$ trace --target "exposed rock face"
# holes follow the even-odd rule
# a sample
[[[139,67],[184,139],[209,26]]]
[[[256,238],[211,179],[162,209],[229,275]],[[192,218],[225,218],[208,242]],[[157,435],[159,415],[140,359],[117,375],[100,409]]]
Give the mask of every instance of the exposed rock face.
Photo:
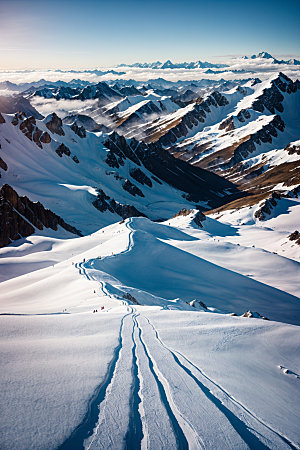
[[[42,149],[42,145],[40,142],[40,138],[42,134],[42,131],[36,126],[36,122],[35,118],[32,116],[23,121],[20,125],[20,129],[25,135],[28,139],[33,140],[36,144],[38,146]]]
[[[195,216],[193,220],[194,222],[198,227],[202,228],[203,226],[202,222],[206,220],[206,216],[200,211],[198,211]]]
[[[174,218],[182,216],[187,216],[193,213],[193,210],[192,209],[188,209],[184,208],[182,209],[175,214],[172,218]]]
[[[0,168],[4,170],[5,171],[7,171],[8,167],[4,160],[0,157]],[[1,148],[1,143],[0,145],[0,150]],[[1,172],[0,174],[0,179],[1,177]]]
[[[296,230],[297,231],[295,231],[289,235],[289,240],[293,241],[300,246],[300,232]]]
[[[204,309],[206,312],[208,309],[205,303],[199,300],[195,299],[193,300],[189,303],[192,307],[200,309]]]
[[[131,180],[126,179],[122,186],[124,187],[122,188],[131,194],[131,195],[136,196],[144,197],[144,195],[142,191],[135,185],[130,181]]]
[[[12,121],[12,124],[15,126],[19,124],[19,120],[20,121],[22,122],[26,116],[24,112],[20,111],[20,112],[15,113],[14,117]]]
[[[86,131],[84,127],[82,126],[78,126],[76,122],[74,122],[71,126],[71,128],[74,132],[76,134],[81,138],[85,138],[86,136]]]
[[[246,109],[242,109],[237,115],[238,120],[243,123],[244,122],[247,120],[249,120],[251,117],[251,113]]]
[[[260,313],[256,312],[252,312],[249,310],[243,314],[242,317],[253,318],[260,318],[264,320],[270,320],[266,317],[261,315]]]
[[[136,300],[134,296],[133,296],[129,293],[125,293],[123,296],[123,298],[132,302],[133,304],[140,305],[140,303]]]
[[[12,125],[16,126],[20,124],[20,129],[25,135],[29,139],[34,142],[38,147],[42,149],[42,143],[46,144],[51,142],[51,138],[48,132],[43,132],[37,127],[36,123],[36,119],[32,116],[26,118],[25,113],[21,112],[17,112],[12,121]]]
[[[197,202],[201,200],[206,201],[210,201],[214,204],[224,203],[221,197],[215,193],[224,189],[239,197],[240,194],[233,184],[222,178],[198,167],[193,166],[182,160],[176,158],[168,152],[167,153],[159,142],[148,144],[132,139],[126,139],[114,132],[109,135],[109,139],[104,142],[104,146],[110,149],[105,162],[112,168],[118,168],[123,165],[126,157],[140,166],[143,164],[156,178],[151,178],[165,181],[170,185],[186,193],[184,196],[190,201]]]
[[[41,230],[45,227],[57,230],[59,225],[70,232],[80,236],[82,234],[77,229],[67,224],[63,219],[44,207],[40,202],[35,203],[29,200],[26,196],[20,197],[14,189],[5,183],[0,190],[0,248],[9,244],[9,243],[22,237],[26,237],[34,233],[35,228]]]
[[[5,122],[5,120],[2,114],[0,112],[0,124],[6,123]]]
[[[199,104],[196,103],[191,111],[187,112],[182,118],[177,125],[174,126],[162,136],[158,138],[160,143],[164,146],[169,146],[176,143],[178,138],[186,137],[189,130],[196,126],[200,123],[204,123],[208,113],[210,113],[212,106],[216,108],[227,105],[228,101],[225,96],[216,91],[215,91],[206,99]]]
[[[0,168],[4,170],[5,171],[7,171],[8,167],[4,160],[0,157]],[[0,147],[1,149],[1,145]]]
[[[229,161],[224,164],[220,164],[220,167],[224,169],[231,167],[239,163],[245,159],[248,155],[256,150],[256,145],[263,143],[272,143],[272,137],[274,138],[278,137],[278,132],[284,132],[285,124],[279,115],[276,115],[271,122],[264,126],[259,130],[255,133],[250,136],[249,139],[245,140],[239,145],[235,149],[232,157]],[[211,165],[215,165],[215,161],[212,161]]]
[[[235,129],[233,121],[233,117],[231,116],[230,116],[222,122],[221,123],[219,126],[220,131],[221,130],[230,131],[234,129]]]
[[[138,141],[133,139],[128,143],[126,139],[122,136],[114,132],[109,135],[109,139],[103,143],[105,147],[111,150],[108,155],[106,159],[106,163],[111,167],[118,168],[124,165],[124,161],[127,157],[136,164],[140,166],[140,162],[135,152],[135,151],[139,145]]]
[[[51,133],[61,135],[59,136],[64,136],[65,134],[62,125],[62,120],[55,114],[57,113],[53,113],[47,118],[46,123],[46,125],[48,129],[49,129]]]
[[[116,213],[124,219],[131,217],[146,217],[144,214],[137,210],[134,206],[130,205],[125,205],[117,202],[104,193],[104,191],[98,188],[97,193],[98,191],[97,199],[93,201],[93,206],[97,209],[102,212],[109,211],[112,213]]]
[[[271,214],[272,209],[277,205],[277,201],[275,200],[279,200],[282,197],[276,192],[272,192],[272,193],[269,198],[265,200],[258,210],[255,212],[254,217],[261,221],[265,220],[267,218],[266,216]]]
[[[152,182],[150,178],[140,169],[139,168],[135,168],[130,170],[130,174],[132,178],[133,178],[141,184],[144,185],[148,185],[146,186],[152,187]]]
[[[43,132],[37,127],[36,123],[36,119],[32,116],[27,119],[23,112],[19,112],[21,113],[16,113],[12,122],[16,127],[20,122],[20,129],[25,135],[29,139],[36,143],[39,148],[43,148],[41,143],[48,144],[52,141],[49,132]],[[60,118],[54,113],[53,113],[50,120],[46,124],[46,125],[50,131],[60,135],[65,134],[61,126],[62,122]],[[55,151],[61,158],[64,154],[69,157],[71,156],[71,150],[64,144],[62,143],[58,145]],[[74,162],[78,164],[80,162],[75,154],[72,158]],[[85,131],[83,127],[78,127],[78,133],[81,134],[83,129]]]
[[[49,144],[51,142],[51,138],[48,132],[44,132],[41,137],[40,140],[40,142],[47,144]]]
[[[56,150],[55,150],[57,154],[58,154],[61,158],[63,154],[64,154],[69,157],[71,155],[71,151],[70,150],[65,144],[61,143],[57,148]]]
[[[193,219],[193,221],[197,226],[201,228],[203,227],[202,222],[206,220],[206,216],[200,211],[198,211],[195,215]],[[194,210],[190,209],[182,208],[179,212],[175,214],[172,218],[175,218],[181,216],[186,216],[190,215],[194,213]]]
[[[276,114],[276,110],[283,113],[283,107],[282,102],[284,98],[281,92],[286,92],[289,94],[297,91],[298,87],[297,83],[288,78],[287,76],[280,72],[278,77],[271,82],[271,87],[264,90],[262,95],[252,105],[253,109],[260,112],[264,112],[264,108],[268,109],[272,114]]]
[[[285,150],[289,153],[287,154],[291,155],[295,154],[300,155],[300,145],[299,145],[292,143],[290,144],[288,144],[285,148]]]

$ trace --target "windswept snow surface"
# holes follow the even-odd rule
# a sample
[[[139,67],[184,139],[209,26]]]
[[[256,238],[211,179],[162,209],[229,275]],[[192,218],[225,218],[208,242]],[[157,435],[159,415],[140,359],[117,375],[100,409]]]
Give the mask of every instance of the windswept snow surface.
[[[299,423],[300,418],[299,293],[300,265],[296,260],[287,258],[248,243],[240,225],[208,218],[203,223],[203,228],[196,227],[192,215],[177,217],[163,223],[156,223],[144,218],[133,218],[107,226],[86,237],[74,238],[62,230],[52,233],[38,232],[1,250],[0,316],[1,326],[0,356],[1,449],[120,449],[125,448],[160,449],[193,449],[300,448]],[[250,309],[268,317],[270,321],[239,316]],[[202,301],[208,307],[196,309],[188,303],[195,299]],[[229,316],[233,311],[238,317]]]

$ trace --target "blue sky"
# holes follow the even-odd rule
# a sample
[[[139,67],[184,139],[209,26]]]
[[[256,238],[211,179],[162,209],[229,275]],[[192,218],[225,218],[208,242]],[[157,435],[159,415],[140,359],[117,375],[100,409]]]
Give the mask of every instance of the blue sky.
[[[0,69],[35,68],[71,68],[107,66],[122,62],[149,61],[170,59],[174,61],[193,60],[215,60],[217,56],[239,54],[252,54],[264,50],[276,55],[289,55],[300,56],[300,1],[279,1],[195,0],[110,1],[74,0],[0,0]]]

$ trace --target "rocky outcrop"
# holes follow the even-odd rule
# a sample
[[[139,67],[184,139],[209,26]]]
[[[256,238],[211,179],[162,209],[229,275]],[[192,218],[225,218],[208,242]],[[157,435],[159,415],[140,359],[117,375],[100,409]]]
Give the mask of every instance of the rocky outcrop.
[[[297,83],[298,82],[294,82],[284,74],[280,72],[278,77],[271,81],[271,87],[264,89],[262,95],[258,99],[253,102],[252,107],[255,110],[263,113],[265,108],[273,114],[276,114],[276,111],[283,112],[284,109],[282,103],[284,99],[282,92],[290,94],[296,92],[299,87]]]
[[[8,167],[4,160],[0,157],[0,168],[5,171],[7,171]],[[1,148],[1,143],[0,145],[0,150]],[[1,179],[1,175],[0,173],[0,177]]]
[[[172,219],[178,217],[182,216],[185,217],[193,213],[195,211],[192,209],[188,209],[184,208],[179,211],[173,216],[172,215]]]
[[[45,144],[49,144],[51,142],[51,138],[48,132],[44,132],[41,136],[40,138],[40,142]]]
[[[0,157],[0,168],[5,171],[7,171],[8,167],[4,160]],[[0,179],[1,177],[1,171],[0,173]],[[1,143],[0,145],[0,150],[1,148]]]
[[[208,309],[205,303],[200,300],[195,299],[193,300],[189,303],[190,305],[191,306],[198,309],[202,309],[206,311],[208,310]]]
[[[148,217],[137,210],[134,206],[125,204],[125,205],[118,202],[106,195],[102,189],[98,189],[97,192],[98,192],[97,199],[92,202],[93,206],[101,212],[109,211],[112,213],[116,213],[124,219],[131,217]]]
[[[4,160],[0,157],[0,168],[4,170],[5,171],[7,171],[8,167]],[[1,149],[1,145],[0,147]]]
[[[2,114],[0,112],[0,124],[6,123],[5,122],[5,120]]]
[[[49,130],[50,132],[54,134],[58,134],[59,136],[63,136],[65,135],[62,124],[62,120],[55,114],[57,113],[53,113],[47,117],[45,121],[46,126]]]
[[[193,218],[193,222],[199,227],[201,228],[203,227],[202,222],[206,220],[206,216],[200,211],[197,211]],[[191,215],[195,213],[195,211],[196,210],[183,208],[172,217],[173,218],[183,216],[183,217]]]
[[[300,144],[293,143],[289,143],[285,148],[289,155],[291,155],[295,154],[300,155]]]
[[[124,183],[122,185],[123,189],[130,193],[131,195],[136,196],[144,197],[144,195],[142,191],[137,186],[133,184],[130,180],[126,179]]]
[[[84,127],[82,126],[78,126],[76,122],[74,122],[71,126],[71,128],[74,132],[76,134],[81,138],[85,138],[86,136],[86,131]]]
[[[20,111],[16,113],[15,112],[14,118],[12,120],[12,124],[15,126],[17,126],[21,120],[21,122],[25,119],[26,115],[24,112]]]
[[[57,156],[61,157],[64,155],[66,155],[68,157],[72,156],[71,155],[71,152],[69,148],[63,143],[62,143],[56,148],[55,152],[59,155]],[[72,159],[77,165],[79,162],[79,160],[77,156],[73,154]]]
[[[81,236],[80,231],[66,223],[62,218],[43,206],[40,202],[32,202],[25,196],[19,196],[15,190],[10,186],[5,183],[0,190],[0,247],[6,246],[13,241],[22,237],[26,237],[34,233],[36,228],[41,230],[45,227],[57,230],[59,225],[66,230],[74,234]]]
[[[251,318],[260,318],[264,320],[269,320],[268,318],[264,316],[257,312],[253,312],[249,310],[243,314],[242,317]]]
[[[246,109],[242,109],[242,111],[241,109],[237,115],[237,119],[241,122],[242,122],[242,123],[251,118],[251,113]]]
[[[266,220],[267,216],[271,214],[272,208],[273,210],[275,206],[277,206],[278,201],[281,197],[281,195],[280,194],[276,192],[272,192],[272,193],[269,198],[263,201],[263,202],[255,213],[254,217],[261,221]]]
[[[288,236],[289,238],[289,240],[293,241],[300,246],[300,232],[297,230],[295,231]]]
[[[197,226],[201,228],[203,227],[203,223],[206,219],[206,216],[200,211],[198,211],[195,216],[193,220],[193,221]]]
[[[71,151],[70,150],[65,144],[61,143],[56,149],[55,151],[61,158],[63,154],[64,154],[69,157],[71,155]]]
[[[223,120],[219,126],[219,130],[221,130],[230,131],[235,129],[233,119],[233,117],[231,116],[224,120]]]
[[[115,132],[110,134],[108,139],[104,142],[104,146],[110,150],[106,159],[106,163],[111,167],[118,168],[124,165],[124,161],[127,157],[136,164],[140,166],[140,161],[135,152],[137,148],[140,144],[134,139],[128,141],[122,136]]]
[[[141,304],[136,300],[134,296],[133,296],[129,293],[125,293],[123,296],[124,299],[127,300],[128,300],[134,304],[139,305]]]
[[[152,187],[152,183],[151,179],[140,169],[138,168],[134,168],[130,170],[130,176],[140,183],[140,184],[150,186],[148,187]]]
[[[42,132],[37,126],[35,117],[31,116],[27,118],[24,112],[19,112],[15,114],[15,115],[11,123],[15,126],[19,125],[20,129],[27,138],[35,143],[39,148],[43,149],[42,143],[47,144],[51,142],[51,138],[48,132]]]

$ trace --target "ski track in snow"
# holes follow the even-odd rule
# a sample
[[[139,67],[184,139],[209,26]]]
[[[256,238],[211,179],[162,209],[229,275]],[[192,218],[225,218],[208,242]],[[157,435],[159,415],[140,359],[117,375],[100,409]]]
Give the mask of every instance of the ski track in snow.
[[[188,375],[189,379],[194,381],[203,394],[226,418],[245,444],[245,448],[262,449],[271,448],[275,438],[276,443],[281,441],[281,448],[300,448],[285,437],[258,418],[209,377],[200,369],[179,352],[172,351],[160,338],[158,332],[150,320],[142,314],[136,312],[135,308],[129,306],[129,312],[122,317],[119,335],[119,342],[113,353],[113,357],[109,364],[105,377],[94,393],[82,422],[78,425],[69,438],[61,445],[60,450],[77,449],[109,448],[101,445],[101,436],[109,434],[110,428],[106,429],[106,424],[102,421],[102,428],[97,423],[102,411],[102,403],[106,402],[105,409],[109,411],[115,411],[117,399],[112,395],[111,386],[114,382],[117,366],[122,355],[123,343],[125,328],[131,331],[130,335],[132,343],[130,350],[131,355],[130,360],[126,362],[127,366],[131,366],[131,380],[129,403],[129,421],[127,430],[120,448],[135,449],[148,448],[146,443],[142,444],[147,426],[147,418],[141,415],[144,399],[141,387],[143,383],[143,375],[139,359],[144,358],[156,383],[159,394],[159,400],[167,413],[176,442],[176,448],[182,449],[212,448],[207,446],[192,424],[184,417],[174,399],[174,388],[159,369],[158,364],[151,352],[151,346],[146,337],[145,328],[151,329],[157,344],[167,350],[172,357],[173,367],[168,369],[174,374],[181,372]],[[207,385],[207,381],[220,391],[239,413],[239,415],[234,414],[221,399],[217,397]],[[138,347],[142,350],[137,358],[137,351]],[[259,425],[258,429],[253,426],[254,421]],[[262,432],[262,427],[266,429],[266,436]],[[198,373],[198,377],[193,373],[194,368]],[[97,446],[93,445],[96,438]]]
[[[300,449],[297,445],[258,417],[232,396],[221,386],[207,375],[183,354],[168,347],[161,339],[157,330],[149,318],[140,313],[126,301],[122,300],[122,305],[127,307],[127,313],[122,317],[119,335],[119,342],[113,353],[113,357],[109,364],[105,377],[96,390],[89,403],[87,411],[82,421],[60,448],[61,450],[78,449],[108,448],[101,445],[101,436],[110,431],[105,426],[105,422],[99,422],[101,416],[102,408],[111,411],[115,410],[118,399],[113,397],[112,388],[115,381],[117,366],[123,358],[122,352],[125,328],[131,329],[130,360],[124,363],[126,367],[130,367],[131,378],[128,426],[122,442],[119,442],[120,448],[133,449],[148,448],[147,423],[147,417],[143,412],[148,405],[144,405],[142,361],[147,365],[156,385],[159,395],[159,401],[168,417],[177,448],[182,449],[210,448],[195,428],[194,424],[180,411],[181,405],[176,403],[176,397],[174,393],[174,387],[160,370],[158,363],[153,355],[154,348],[146,333],[150,329],[158,346],[168,352],[171,357],[167,362],[173,366],[171,370],[173,374],[181,374],[200,390],[201,394],[216,408],[218,413],[225,417],[233,429],[233,437],[236,433],[242,441],[246,448],[264,449],[274,447],[274,442],[282,448]],[[81,275],[85,276],[89,280],[99,281],[102,294],[120,301],[120,298],[109,293],[105,282],[95,278],[87,270],[94,270],[90,261],[75,264]],[[127,248],[120,253],[124,254],[130,251],[134,245],[133,238],[134,230],[130,225],[132,218],[125,225],[129,231]],[[104,258],[113,258],[115,255],[109,255]]]
[[[188,359],[188,358],[178,351],[174,351],[164,344],[159,336],[158,332],[148,317],[144,316],[143,317],[149,324],[152,328],[157,339],[161,345],[171,353],[176,363],[193,379],[208,398],[223,412],[234,428],[236,428],[246,442],[252,447],[251,440],[255,437],[247,428],[240,419],[236,416],[213,394],[212,390],[203,384],[193,373],[191,369],[190,369],[180,361],[179,357],[187,363],[199,373],[201,377],[205,379],[215,387],[223,394],[227,397],[227,399],[244,412],[272,433],[273,433],[283,441],[289,447],[293,449],[299,448],[296,444],[292,442],[286,437],[259,418],[232,396],[220,385],[205,374],[202,369],[199,368]],[[257,443],[256,441],[255,448],[267,448],[265,445]],[[251,441],[248,441],[249,437]]]

